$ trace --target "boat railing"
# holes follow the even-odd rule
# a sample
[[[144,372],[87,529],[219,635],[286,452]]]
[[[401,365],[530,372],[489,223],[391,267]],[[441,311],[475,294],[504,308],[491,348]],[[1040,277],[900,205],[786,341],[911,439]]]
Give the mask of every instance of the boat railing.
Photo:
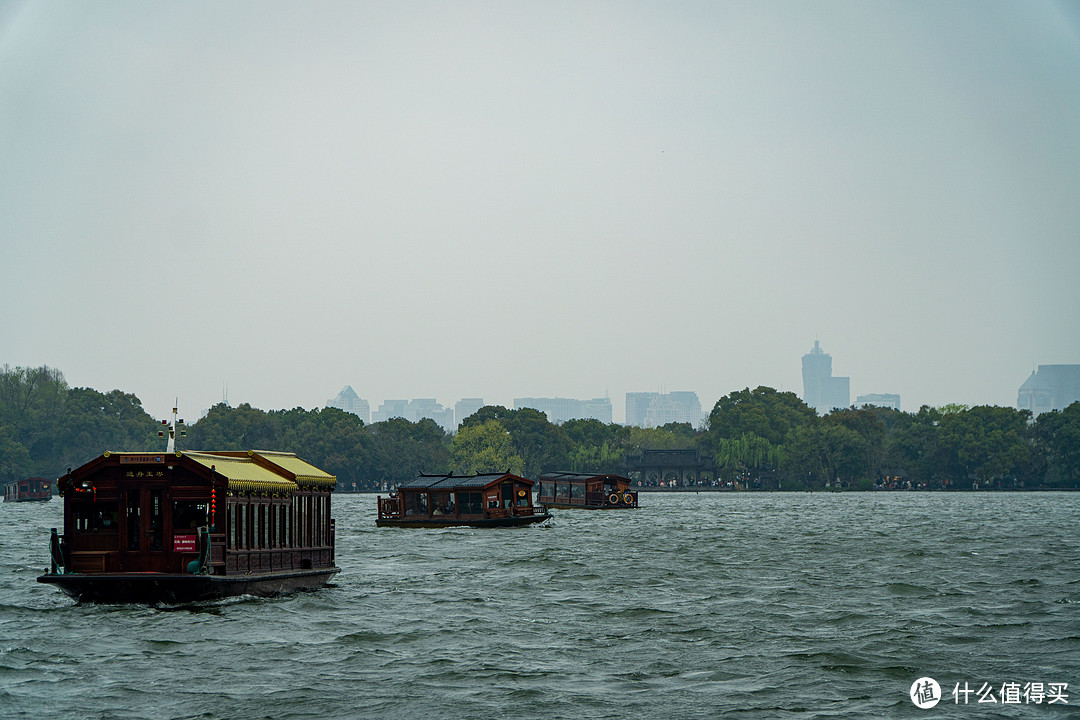
[[[518,516],[527,516],[542,515],[546,513],[546,508],[540,504],[536,506],[513,506],[506,508],[488,508],[484,510],[484,517],[494,519]]]
[[[400,504],[397,497],[389,497],[385,498],[381,496],[377,496],[378,517],[381,519],[388,518],[397,518],[401,517]]]

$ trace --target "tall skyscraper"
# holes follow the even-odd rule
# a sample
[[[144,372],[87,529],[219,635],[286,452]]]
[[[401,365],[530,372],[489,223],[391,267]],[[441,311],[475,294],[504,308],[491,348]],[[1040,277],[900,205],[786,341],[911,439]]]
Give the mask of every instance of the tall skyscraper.
[[[456,421],[459,426],[465,419],[474,414],[484,406],[484,402],[483,398],[461,398],[455,405],[455,415]]]
[[[645,420],[648,409],[653,399],[660,395],[656,392],[627,392],[625,395],[625,424],[629,426],[644,427]]]
[[[334,407],[356,415],[367,425],[370,421],[370,405],[368,401],[360,398],[355,392],[351,386],[347,385],[339,392],[337,396],[331,399],[326,402],[326,407]]]
[[[1034,416],[1053,410],[1061,410],[1075,402],[1080,401],[1080,364],[1065,365],[1042,365],[1019,387],[1017,405],[1018,409],[1029,409]]]
[[[815,340],[813,350],[802,357],[802,370],[804,390],[803,395],[804,402],[821,414],[825,414],[835,408],[847,408],[850,400],[850,377],[833,377],[832,372],[832,357],[821,350],[819,341]]]

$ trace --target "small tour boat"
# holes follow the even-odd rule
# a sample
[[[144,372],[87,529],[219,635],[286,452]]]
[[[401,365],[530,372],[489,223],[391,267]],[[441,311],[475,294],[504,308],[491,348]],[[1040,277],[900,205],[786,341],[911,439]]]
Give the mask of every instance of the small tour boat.
[[[378,497],[378,526],[417,527],[473,526],[478,527],[518,526],[545,521],[551,517],[544,507],[532,505],[532,480],[506,472],[481,474],[471,476],[439,475],[422,475],[399,485],[396,493],[387,498]]]
[[[565,472],[553,472],[539,475],[539,486],[538,502],[553,508],[576,508],[599,509],[630,508],[638,508],[638,493],[629,490],[631,480],[622,476],[610,474],[596,474]]]
[[[7,483],[4,487],[4,502],[43,501],[52,500],[52,481],[46,478],[34,477]]]
[[[339,569],[335,564],[335,529],[330,500],[337,479],[291,453],[259,451],[197,452],[173,450],[174,420],[166,453],[108,452],[58,479],[58,489],[64,500],[64,534],[53,529],[50,547],[51,569],[37,581],[52,584],[81,601],[109,602],[178,603],[246,594],[261,595],[322,587]]]

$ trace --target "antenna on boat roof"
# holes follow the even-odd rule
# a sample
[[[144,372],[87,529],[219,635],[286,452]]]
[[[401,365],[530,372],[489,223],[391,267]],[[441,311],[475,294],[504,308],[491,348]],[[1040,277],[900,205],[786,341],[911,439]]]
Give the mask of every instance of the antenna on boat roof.
[[[179,428],[179,437],[185,437],[184,423],[183,419],[177,419],[178,411],[178,397],[172,410],[172,421],[161,420],[161,424],[165,427],[157,433],[160,438],[165,437],[167,431],[167,448],[166,452],[170,454],[175,452],[175,439]]]

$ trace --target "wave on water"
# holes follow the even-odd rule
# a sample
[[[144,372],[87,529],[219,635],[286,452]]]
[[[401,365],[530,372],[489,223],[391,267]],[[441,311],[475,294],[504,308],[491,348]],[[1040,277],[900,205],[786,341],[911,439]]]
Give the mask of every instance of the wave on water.
[[[928,675],[946,683],[1014,680],[1080,684],[1080,637],[1071,607],[1080,602],[1080,565],[1060,547],[1080,547],[1080,494],[1013,493],[1016,521],[978,496],[920,493],[812,494],[651,494],[632,512],[561,511],[545,526],[492,531],[375,529],[373,496],[335,496],[340,575],[324,590],[267,598],[242,597],[182,606],[77,605],[33,578],[47,560],[48,528],[59,526],[59,503],[47,503],[0,527],[0,619],[0,713],[15,718],[66,717],[113,718],[625,718],[772,717],[815,718],[916,717],[908,692],[914,680]]]

